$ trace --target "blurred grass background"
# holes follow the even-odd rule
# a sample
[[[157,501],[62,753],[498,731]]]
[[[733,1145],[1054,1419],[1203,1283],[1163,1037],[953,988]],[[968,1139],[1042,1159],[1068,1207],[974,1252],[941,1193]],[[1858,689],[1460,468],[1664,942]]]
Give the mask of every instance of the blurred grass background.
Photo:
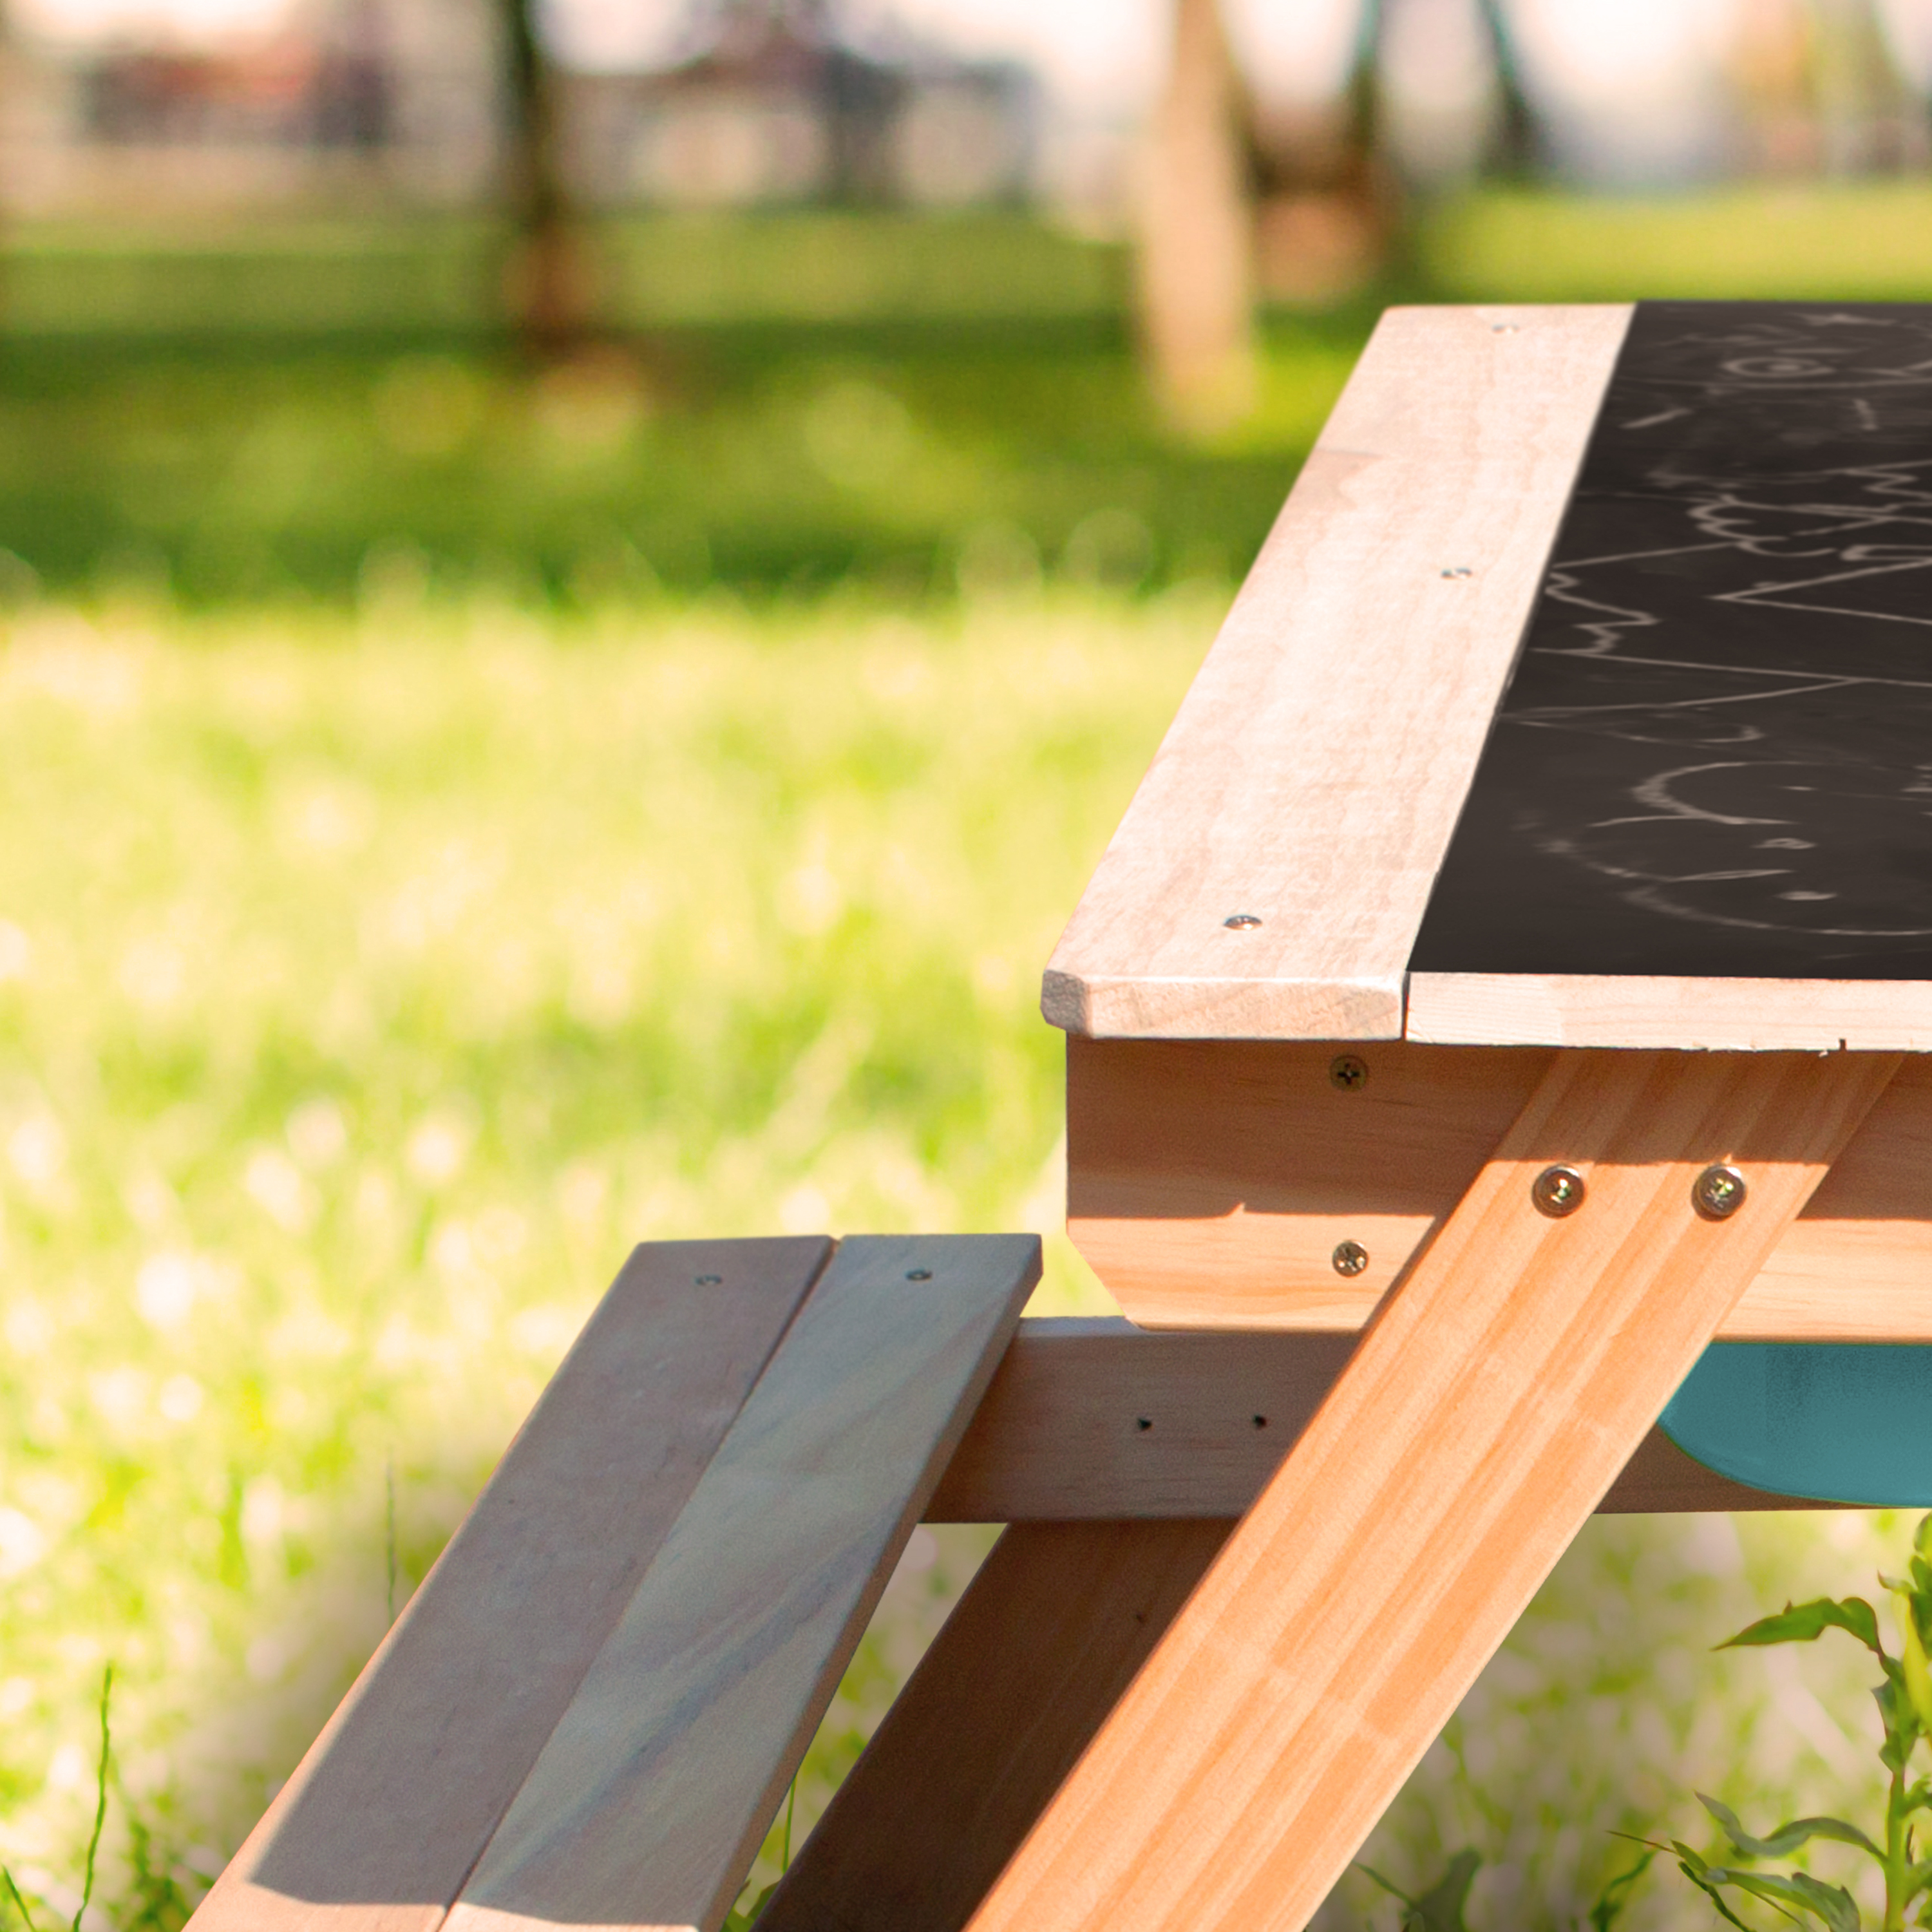
[[[1128,325],[1126,252],[998,211],[939,217],[837,210],[611,220],[598,232],[614,334],[532,379],[500,328],[500,232],[486,224],[286,225],[177,233],[23,228],[0,265],[0,592],[146,584],[193,605],[240,598],[353,599],[368,577],[558,596],[576,604],[723,582],[754,597],[861,581],[903,602],[969,578],[1020,581],[1045,572],[1138,589],[1198,577],[1234,580],[1251,559],[1380,307],[1388,300],[1617,300],[1629,292],[1910,298],[1932,287],[1932,185],[1909,181],[1756,188],[1629,202],[1495,189],[1443,202],[1418,220],[1384,284],[1328,310],[1275,313],[1264,326],[1260,406],[1220,437],[1172,434],[1142,382]]]
[[[1613,202],[1492,190],[1429,212],[1382,284],[1330,310],[1267,318],[1262,405],[1234,430],[1190,439],[1165,426],[1136,373],[1119,250],[1002,214],[919,219],[830,212],[614,223],[604,237],[623,332],[533,370],[494,326],[499,244],[483,224],[156,233],[20,230],[0,261],[0,1858],[63,1916],[77,1905],[100,1665],[116,1662],[118,1778],[97,1927],[178,1924],[386,1627],[388,1496],[404,1599],[632,1242],[693,1233],[1056,1226],[1060,1044],[1036,1013],[1036,974],[1384,300],[1604,300],[1641,293],[1932,296],[1932,191],[1882,183]],[[1693,1781],[1769,1820],[1859,1780],[1860,1676],[1832,1654],[1713,1661],[1700,1654],[1774,1596],[1864,1584],[1889,1523],[1862,1516],[1598,1524],[1572,1553],[1370,1852],[1405,1876],[1469,1841],[1490,1856],[1472,1916],[1496,1928],[1568,1924],[1620,1856],[1608,1827],[1687,1828]],[[971,1528],[920,1532],[807,1764],[799,1822],[807,1826],[988,1541]],[[1057,1237],[1042,1309],[1100,1308],[1105,1298]],[[1394,1907],[1351,1882],[1328,1922],[1388,1922]],[[1631,1924],[1705,1922],[1654,1882]]]

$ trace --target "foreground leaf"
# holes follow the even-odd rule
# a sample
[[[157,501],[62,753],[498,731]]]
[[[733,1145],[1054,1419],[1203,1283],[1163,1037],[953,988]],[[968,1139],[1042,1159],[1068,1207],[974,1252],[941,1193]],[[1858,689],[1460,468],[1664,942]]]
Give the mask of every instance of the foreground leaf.
[[[1481,1862],[1480,1854],[1467,1847],[1455,1856],[1442,1877],[1424,1894],[1412,1897],[1365,1863],[1358,1868],[1376,1883],[1408,1907],[1402,1922],[1402,1932],[1468,1932],[1463,1915],[1468,1889]]]
[[[1592,1932],[1610,1932],[1628,1904],[1632,1893],[1658,1855],[1658,1847],[1651,1846],[1628,1869],[1611,1879],[1602,1888],[1587,1915]]]
[[[1761,1900],[1797,1924],[1808,1917],[1829,1932],[1862,1932],[1862,1921],[1853,1900],[1843,1888],[1828,1886],[1805,1874],[1794,1873],[1785,1876],[1705,1864],[1701,1877],[1693,1877],[1715,1902],[1717,1887],[1727,1887]]]
[[[1787,1822],[1766,1838],[1756,1838],[1744,1831],[1732,1810],[1719,1802],[1702,1792],[1696,1794],[1736,1850],[1753,1858],[1784,1857],[1813,1838],[1844,1843],[1864,1850],[1875,1858],[1883,1860],[1882,1851],[1868,1836],[1849,1822],[1828,1816],[1809,1816]]]
[[[1758,1621],[1718,1646],[1718,1649],[1815,1640],[1826,1629],[1836,1628],[1847,1631],[1882,1659],[1886,1656],[1879,1637],[1876,1616],[1870,1604],[1861,1598],[1840,1600],[1820,1598],[1797,1606],[1787,1605],[1784,1611]]]
[[[720,1932],[749,1932],[767,1906],[778,1886],[776,1881],[766,1887],[748,1905],[736,1908],[728,1913]]]

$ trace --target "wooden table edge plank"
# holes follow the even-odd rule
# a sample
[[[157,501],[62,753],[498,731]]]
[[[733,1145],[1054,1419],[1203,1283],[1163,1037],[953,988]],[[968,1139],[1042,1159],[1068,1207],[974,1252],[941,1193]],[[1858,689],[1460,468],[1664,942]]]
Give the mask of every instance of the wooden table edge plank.
[[[1047,966],[1042,1010],[1056,1024],[1118,1036],[1366,1037],[1400,1030],[1402,978],[1429,893],[1535,597],[1633,308],[1607,305],[1396,307],[1385,311]]]

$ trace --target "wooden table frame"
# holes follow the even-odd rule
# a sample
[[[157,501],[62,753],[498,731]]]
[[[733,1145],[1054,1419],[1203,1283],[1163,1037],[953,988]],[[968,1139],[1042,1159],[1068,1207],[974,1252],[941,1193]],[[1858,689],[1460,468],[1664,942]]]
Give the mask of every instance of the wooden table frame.
[[[1631,311],[1604,308],[1394,310],[1378,329],[1046,973],[1042,1010],[1068,1033],[1070,1232],[1140,1328],[1020,1324],[1038,1244],[1010,1236],[661,1245],[633,1258],[437,1568],[196,1918],[205,1932],[496,1932],[553,1925],[717,1931],[913,1526],[922,1516],[1010,1525],[770,1904],[762,1932],[1299,1932],[1584,1520],[1594,1510],[1780,1507],[1696,1466],[1655,1432],[1658,1415],[1712,1340],[1932,1341],[1932,982],[1409,972],[1414,940],[1530,613]],[[1570,1212],[1546,1214],[1538,1177],[1570,1169]],[[1699,1181],[1729,1170],[1725,1213]]]
[[[1153,1333],[1118,1322],[1019,1322],[1038,1244],[1009,1237],[670,1244],[640,1250],[611,1291],[470,1518],[320,1739],[196,1917],[203,1931],[408,1932],[571,1924],[716,1932],[915,1521],[979,1520],[1010,1525],[760,1921],[773,1932],[952,1932],[962,1927],[1298,1927],[1312,1912],[1583,1520],[1591,1511],[1792,1507],[1703,1471],[1654,1431],[1656,1414],[1888,1089],[1896,1056],[1569,1052],[1555,1055],[1468,1187],[1363,1332]],[[1691,1184],[1714,1160],[1743,1174],[1746,1204],[1723,1222],[1695,1211]],[[1538,1212],[1529,1184],[1556,1160],[1586,1176],[1583,1208],[1560,1220]]]

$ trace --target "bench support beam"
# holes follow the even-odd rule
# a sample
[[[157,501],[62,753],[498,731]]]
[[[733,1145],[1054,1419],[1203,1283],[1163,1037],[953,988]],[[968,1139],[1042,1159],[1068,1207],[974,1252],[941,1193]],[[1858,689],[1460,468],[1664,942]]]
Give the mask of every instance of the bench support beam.
[[[1234,1926],[1296,1932],[1308,1919],[1892,1075],[1893,1057],[1562,1053],[1460,1206],[1382,1310],[1330,1394],[970,1922],[977,1932],[1188,1932]],[[1701,1218],[1690,1194],[1700,1171],[1724,1160],[1744,1173],[1749,1197],[1729,1220]],[[1531,1183],[1555,1162],[1580,1168],[1588,1193],[1580,1212],[1552,1220],[1532,1204]]]

